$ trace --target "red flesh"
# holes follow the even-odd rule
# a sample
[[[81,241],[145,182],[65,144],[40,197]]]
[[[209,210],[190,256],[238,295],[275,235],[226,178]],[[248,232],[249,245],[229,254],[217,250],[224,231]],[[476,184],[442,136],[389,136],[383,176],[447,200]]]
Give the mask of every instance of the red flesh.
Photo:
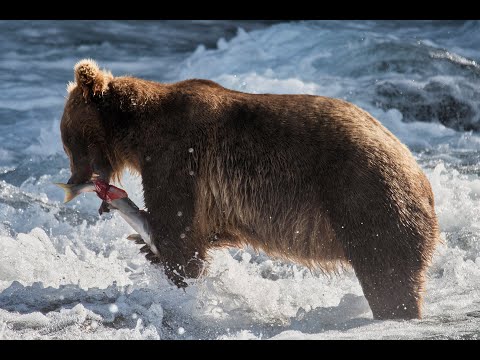
[[[128,197],[128,194],[123,190],[115,186],[109,184],[102,180],[94,180],[93,182],[95,186],[95,191],[98,197],[103,200],[109,203],[114,200]]]

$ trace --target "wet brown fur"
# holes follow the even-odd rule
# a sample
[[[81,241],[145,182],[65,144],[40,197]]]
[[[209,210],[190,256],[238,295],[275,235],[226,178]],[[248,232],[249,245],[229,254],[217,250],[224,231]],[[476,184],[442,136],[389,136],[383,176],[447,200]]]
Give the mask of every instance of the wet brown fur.
[[[432,191],[428,180],[406,147],[373,117],[353,104],[338,99],[307,95],[248,94],[227,89],[211,81],[194,79],[170,84],[163,84],[131,77],[114,77],[90,60],[83,60],[75,66],[75,83],[70,85],[61,125],[62,139],[71,161],[72,183],[84,182],[95,171],[107,179],[119,178],[126,166],[142,175],[145,203],[149,213],[153,239],[160,253],[158,261],[164,265],[167,274],[178,286],[186,286],[183,278],[195,278],[202,272],[209,250],[217,247],[250,245],[271,255],[329,271],[341,263],[353,266],[375,318],[420,318],[426,271],[439,236]]]

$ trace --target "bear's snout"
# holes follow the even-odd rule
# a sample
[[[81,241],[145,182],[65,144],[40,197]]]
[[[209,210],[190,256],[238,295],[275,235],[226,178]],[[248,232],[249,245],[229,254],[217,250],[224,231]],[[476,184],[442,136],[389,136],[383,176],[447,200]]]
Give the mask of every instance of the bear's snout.
[[[93,173],[91,165],[87,165],[84,167],[79,171],[73,171],[71,176],[67,183],[70,184],[79,184],[84,183],[90,180],[92,176]]]

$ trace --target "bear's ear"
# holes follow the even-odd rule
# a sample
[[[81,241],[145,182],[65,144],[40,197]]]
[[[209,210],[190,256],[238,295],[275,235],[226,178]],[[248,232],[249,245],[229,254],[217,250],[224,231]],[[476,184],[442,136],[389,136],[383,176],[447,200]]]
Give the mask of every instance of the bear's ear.
[[[82,90],[83,95],[86,101],[90,95],[101,95],[105,93],[108,88],[108,84],[112,79],[113,77],[111,73],[100,69],[95,61],[91,59],[83,59],[76,64],[74,68],[74,74],[76,83]]]

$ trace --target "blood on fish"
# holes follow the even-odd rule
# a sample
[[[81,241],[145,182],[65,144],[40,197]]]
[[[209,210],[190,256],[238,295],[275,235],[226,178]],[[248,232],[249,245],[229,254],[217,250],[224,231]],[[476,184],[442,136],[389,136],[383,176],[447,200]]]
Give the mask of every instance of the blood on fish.
[[[128,194],[123,190],[115,186],[109,184],[102,180],[94,180],[93,182],[95,186],[95,191],[98,197],[103,200],[109,202],[119,199],[128,197]]]

